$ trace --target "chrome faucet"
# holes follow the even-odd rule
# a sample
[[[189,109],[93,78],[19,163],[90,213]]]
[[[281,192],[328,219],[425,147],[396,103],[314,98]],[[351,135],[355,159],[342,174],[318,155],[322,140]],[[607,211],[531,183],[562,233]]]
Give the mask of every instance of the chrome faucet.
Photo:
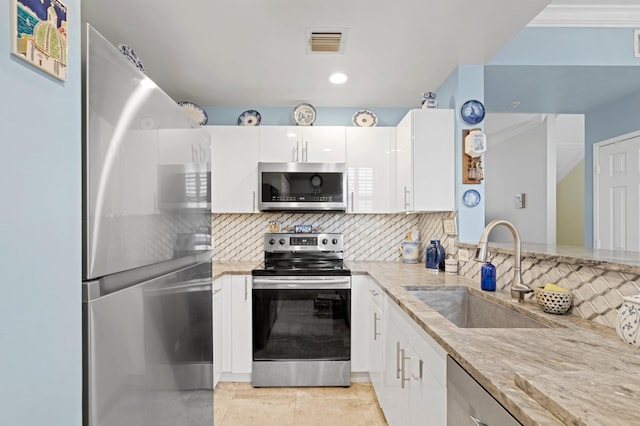
[[[511,297],[521,302],[524,301],[524,295],[533,291],[530,287],[522,282],[521,269],[521,243],[519,235],[515,227],[511,222],[504,220],[493,220],[485,227],[479,240],[474,259],[479,262],[486,262],[488,251],[488,237],[490,232],[498,225],[503,225],[511,231],[514,241],[514,274],[511,285]]]

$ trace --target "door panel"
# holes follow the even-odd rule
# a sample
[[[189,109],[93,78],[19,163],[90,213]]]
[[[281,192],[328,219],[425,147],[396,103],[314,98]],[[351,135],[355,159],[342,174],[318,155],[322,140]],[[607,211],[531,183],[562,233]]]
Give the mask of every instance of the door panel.
[[[597,147],[598,173],[595,178],[595,213],[594,217],[595,225],[595,248],[635,251],[640,250],[640,225],[638,219],[640,211],[640,135]]]

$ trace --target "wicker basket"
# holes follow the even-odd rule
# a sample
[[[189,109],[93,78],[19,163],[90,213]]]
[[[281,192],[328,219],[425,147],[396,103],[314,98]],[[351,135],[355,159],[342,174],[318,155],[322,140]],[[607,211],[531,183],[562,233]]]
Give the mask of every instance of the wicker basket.
[[[555,314],[563,314],[567,312],[571,306],[572,300],[572,296],[571,292],[563,292],[544,290],[541,286],[534,289],[537,302],[542,308],[544,312]]]

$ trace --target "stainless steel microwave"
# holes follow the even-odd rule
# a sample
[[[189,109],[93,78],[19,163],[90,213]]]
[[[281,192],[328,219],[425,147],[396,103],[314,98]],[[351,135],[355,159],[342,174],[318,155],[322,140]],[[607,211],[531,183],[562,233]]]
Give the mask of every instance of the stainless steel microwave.
[[[259,197],[258,208],[262,211],[346,211],[347,201],[347,168],[345,163],[306,163],[289,162],[285,163],[261,162],[258,165],[259,185]]]

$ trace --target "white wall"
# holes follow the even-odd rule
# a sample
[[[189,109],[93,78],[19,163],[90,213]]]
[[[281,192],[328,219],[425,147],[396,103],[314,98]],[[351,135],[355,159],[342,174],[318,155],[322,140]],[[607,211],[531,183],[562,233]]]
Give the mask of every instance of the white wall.
[[[2,203],[0,225],[0,425],[25,425],[72,426],[81,424],[82,361],[81,338],[81,119],[80,0],[64,0],[68,9],[68,74],[65,83],[53,78],[10,54],[10,1],[3,2],[0,23],[0,91],[3,101],[0,110],[0,196]]]
[[[539,121],[536,125],[529,126],[525,131],[496,144],[491,142],[491,134],[488,134],[488,148],[484,155],[485,189],[485,208],[486,222],[496,219],[505,219],[511,221],[517,228],[522,241],[534,243],[546,243],[547,233],[547,123]],[[511,234],[506,228],[500,227],[492,231],[490,241],[513,241]],[[515,209],[514,198],[517,193],[526,193],[526,207],[522,209]],[[487,119],[487,129],[490,125],[489,121],[496,118],[490,115]]]

